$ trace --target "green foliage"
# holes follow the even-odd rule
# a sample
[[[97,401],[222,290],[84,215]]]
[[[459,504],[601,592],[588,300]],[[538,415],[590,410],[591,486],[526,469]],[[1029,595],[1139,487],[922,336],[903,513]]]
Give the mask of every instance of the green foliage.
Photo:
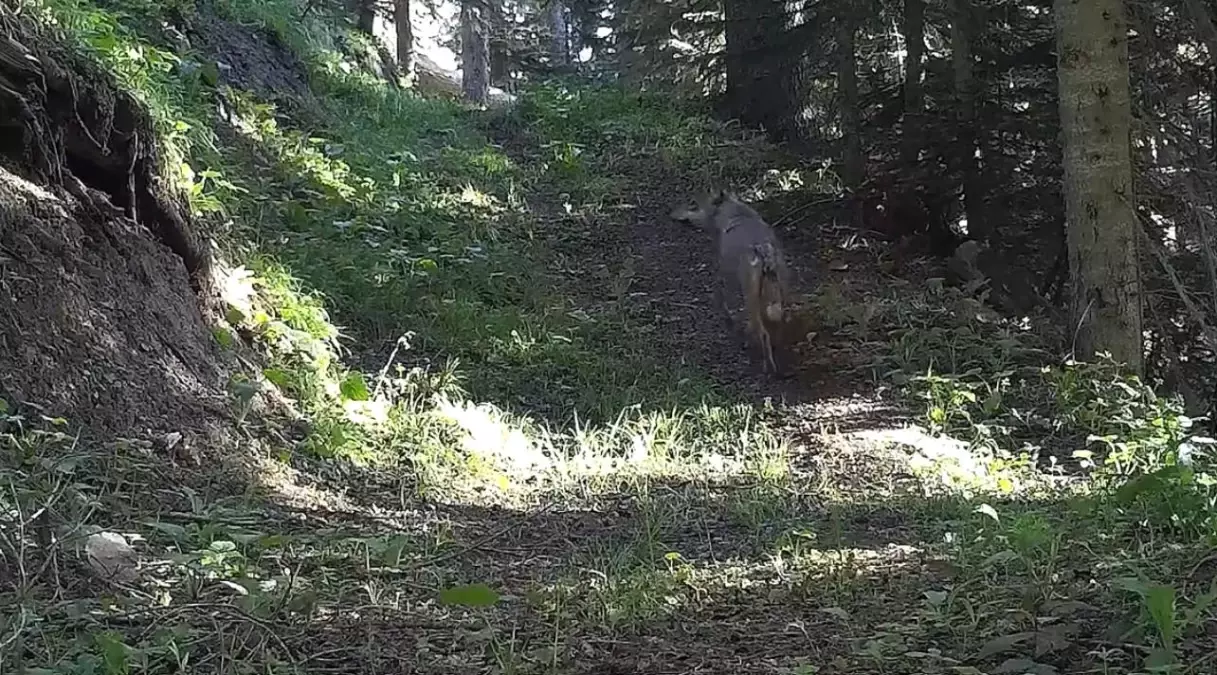
[[[1043,339],[1023,327],[996,318],[953,290],[931,291],[909,311],[895,304],[872,313],[878,321],[895,323],[890,351],[878,363],[884,375],[901,386],[907,397],[924,402],[924,421],[931,432],[965,439],[975,451],[987,456],[991,471],[1026,459],[1075,463],[1093,472],[1095,486],[1111,497],[1110,509],[1128,510],[1161,526],[1201,537],[1214,537],[1213,518],[1212,439],[1197,435],[1179,400],[1157,396],[1146,384],[1123,373],[1118,365],[1103,357],[1093,363],[1047,363]]]
[[[151,107],[180,167],[178,175],[196,215],[220,223],[218,244],[231,264],[222,280],[231,328],[216,327],[216,341],[231,349],[234,334],[251,336],[268,357],[267,367],[233,391],[242,421],[268,386],[298,401],[311,420],[310,436],[301,448],[321,456],[387,460],[442,456],[450,435],[426,413],[433,395],[469,395],[535,411],[609,422],[640,401],[662,408],[702,400],[710,389],[682,372],[670,372],[638,351],[623,318],[601,317],[595,322],[573,315],[555,290],[525,223],[530,213],[513,195],[516,184],[536,180],[495,149],[459,107],[398,91],[361,73],[341,46],[351,37],[290,1],[259,3],[228,0],[215,6],[222,16],[267,27],[304,59],[320,108],[283,115],[276,105],[208,77],[207,59],[154,47],[143,34],[157,25],[152,5],[125,1],[106,11],[81,0],[48,0],[39,6]],[[342,366],[347,344],[356,343],[361,354],[376,353],[376,344],[410,333],[409,352],[445,355],[448,365],[437,371],[386,365],[386,372],[410,376],[376,380]],[[581,178],[576,143],[554,140],[555,165],[574,181]],[[209,121],[220,98],[235,117],[236,136],[218,144]],[[686,123],[673,112],[628,123],[633,130]],[[620,97],[609,113],[627,111],[629,99]]]
[[[479,583],[443,589],[440,593],[440,600],[445,604],[469,607],[488,607],[499,601],[500,596],[487,585]]]

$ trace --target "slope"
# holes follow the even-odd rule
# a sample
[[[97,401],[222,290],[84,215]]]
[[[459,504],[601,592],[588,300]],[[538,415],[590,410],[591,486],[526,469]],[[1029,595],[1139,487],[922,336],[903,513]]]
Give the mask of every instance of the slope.
[[[1176,406],[1103,364],[1053,364],[1051,332],[1001,318],[927,274],[900,280],[879,273],[874,250],[800,195],[835,190],[831,176],[677,101],[566,82],[534,86],[511,111],[483,113],[389,88],[368,65],[371,47],[312,2],[235,0],[203,4],[29,0],[14,39],[23,44],[66,45],[104,69],[146,111],[161,147],[162,169],[182,192],[191,223],[214,241],[210,278],[188,285],[187,260],[127,214],[92,220],[73,210],[9,196],[2,284],[24,290],[0,321],[52,321],[46,302],[71,297],[90,318],[60,325],[112,327],[90,343],[88,372],[122,389],[120,403],[69,397],[80,340],[58,332],[6,332],[6,359],[34,349],[15,392],[0,414],[0,605],[0,672],[694,672],[715,673],[1136,672],[1146,658],[1174,658],[1202,673],[1214,642],[1206,596],[1212,484],[1178,470],[1179,449],[1204,454]],[[709,241],[665,218],[674,201],[714,180],[739,185],[780,228],[801,266],[812,338],[805,347],[803,376],[787,384],[762,380],[708,310]],[[196,404],[196,390],[162,384],[175,348],[215,405]],[[56,183],[14,154],[11,183],[41,199]],[[1107,466],[1072,455],[1093,436],[1117,449]],[[72,256],[33,236],[52,222]],[[217,292],[219,312],[202,313],[196,292]],[[1160,611],[1168,589],[1179,618]],[[900,427],[897,412],[922,426]],[[99,209],[117,197],[88,198]]]

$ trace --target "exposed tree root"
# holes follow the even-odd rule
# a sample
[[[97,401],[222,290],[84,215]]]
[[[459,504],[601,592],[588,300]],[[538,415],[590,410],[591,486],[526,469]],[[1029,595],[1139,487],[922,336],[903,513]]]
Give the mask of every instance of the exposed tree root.
[[[10,9],[0,7],[0,157],[6,157],[52,189],[67,191],[84,207],[107,217],[96,219],[105,227],[120,226],[125,219],[146,228],[183,261],[194,290],[204,298],[210,297],[211,265],[209,250],[194,233],[188,211],[182,207],[183,199],[164,176],[160,150],[150,115],[139,102],[118,87],[113,78],[86,59],[75,57],[53,41],[44,38],[45,30]]]

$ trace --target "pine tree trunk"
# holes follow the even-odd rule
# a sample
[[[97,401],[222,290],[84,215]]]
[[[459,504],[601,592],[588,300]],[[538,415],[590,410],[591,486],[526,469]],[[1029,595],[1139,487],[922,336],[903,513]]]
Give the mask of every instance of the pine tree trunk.
[[[1072,287],[1071,308],[1075,339],[1074,350],[1077,357],[1090,360],[1097,352],[1108,352],[1135,373],[1143,372],[1142,295],[1139,261],[1139,225],[1135,211],[1130,150],[1130,93],[1127,33],[1122,0],[1055,0],[1055,10],[1067,228]]]
[[[992,229],[983,212],[983,196],[978,163],[976,157],[976,138],[975,89],[972,48],[971,44],[973,27],[972,0],[951,0],[951,36],[956,118],[956,159],[963,175],[965,217],[968,224],[968,234],[973,238],[987,242],[992,237]]]
[[[370,35],[374,34],[375,22],[375,0],[357,0],[357,29]]]
[[[399,69],[402,78],[408,87],[413,84],[415,75],[415,53],[413,27],[410,10],[410,0],[395,0],[395,11],[394,15],[397,41],[396,50]]]
[[[725,43],[726,98],[730,109],[734,115],[746,109],[751,98],[751,75],[748,62],[748,51],[752,43],[750,27],[756,18],[749,18],[748,11],[750,4],[745,0],[722,0],[725,25],[724,33]]]
[[[508,68],[508,55],[506,42],[499,34],[489,40],[489,80],[491,85],[499,87],[507,91],[512,90]]]
[[[843,141],[842,176],[846,188],[852,192],[862,184],[864,169],[861,148],[860,128],[861,129],[855,46],[855,35],[856,27],[853,18],[846,13],[838,18],[839,26],[838,46],[839,50],[839,63],[838,84],[841,101],[841,110]]]
[[[902,159],[906,165],[912,165],[918,160],[921,147],[921,131],[924,100],[922,83],[924,48],[924,0],[905,0],[904,33],[907,54],[903,89],[904,101],[904,117],[902,125]]]
[[[550,47],[550,57],[552,65],[558,69],[564,69],[569,63],[569,34],[565,3],[560,0],[551,0],[549,11],[549,16],[551,36]]]
[[[615,0],[614,5],[614,47],[616,51],[617,63],[617,72],[619,80],[628,85],[635,83],[638,78],[638,56],[635,50],[639,28],[634,18],[635,9],[633,0]]]
[[[479,0],[463,0],[461,7],[462,86],[464,95],[470,102],[480,105],[486,105],[489,97],[489,65],[487,27],[485,8]]]

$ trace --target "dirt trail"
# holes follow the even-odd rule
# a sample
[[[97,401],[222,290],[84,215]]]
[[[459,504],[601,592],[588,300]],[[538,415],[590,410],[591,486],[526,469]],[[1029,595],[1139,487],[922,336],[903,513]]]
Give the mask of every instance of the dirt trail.
[[[540,496],[546,507],[522,513],[492,505],[442,504],[399,505],[399,486],[362,477],[346,479],[395,531],[425,541],[429,531],[444,531],[460,554],[405,569],[393,589],[406,611],[369,613],[308,624],[294,641],[363,673],[415,672],[446,673],[483,672],[492,652],[469,637],[483,628],[461,626],[431,600],[434,569],[442,569],[446,579],[483,581],[513,599],[499,604],[489,624],[511,639],[510,654],[494,652],[492,657],[529,663],[524,672],[575,674],[660,673],[790,673],[796,665],[839,663],[823,672],[871,672],[848,663],[856,632],[889,620],[892,606],[913,607],[934,580],[910,545],[921,536],[900,507],[873,501],[875,481],[890,488],[895,470],[875,459],[865,441],[821,429],[878,425],[881,413],[854,340],[825,330],[805,357],[800,376],[785,381],[766,377],[711,304],[714,246],[711,235],[670,220],[670,208],[698,188],[654,155],[623,165],[589,167],[589,173],[612,182],[613,196],[567,210],[565,203],[580,201],[550,183],[535,185],[526,194],[561,288],[588,314],[613,305],[635,325],[658,326],[645,346],[654,356],[688,363],[748,401],[772,400],[793,453],[789,483],[776,488],[752,477],[733,483],[656,477],[637,490],[625,479],[612,491],[589,495],[564,494],[561,489]],[[780,230],[805,294],[822,281],[842,286],[848,296],[865,292],[867,276],[829,277],[825,253],[857,270],[870,263],[864,253],[853,258],[819,242],[832,227],[809,227],[811,218]],[[789,532],[809,533],[805,545],[840,557],[840,572],[783,570],[781,543]],[[545,161],[541,143],[522,134],[495,134],[509,155],[522,166]],[[361,510],[354,502],[322,516],[327,528]],[[828,481],[833,492],[864,497],[846,505],[831,503],[819,489]],[[776,221],[781,207],[761,205],[762,215]],[[684,568],[678,575],[659,567],[663,564]]]
[[[670,218],[672,209],[708,187],[656,153],[642,153],[598,164],[602,157],[589,157],[588,172],[613,179],[617,204],[606,204],[580,223],[589,236],[573,242],[559,236],[549,243],[554,250],[584,272],[570,277],[571,293],[594,303],[615,293],[624,296],[625,311],[636,321],[664,326],[652,346],[664,358],[693,365],[717,382],[757,405],[769,401],[780,409],[787,430],[800,436],[824,424],[841,429],[891,426],[891,411],[880,405],[867,366],[871,356],[860,352],[856,340],[819,327],[819,317],[809,316],[815,335],[800,345],[795,376],[783,380],[763,373],[753,353],[712,304],[712,292],[716,271],[716,242],[712,234]],[[844,296],[857,298],[868,294],[879,278],[874,257],[864,252],[842,250],[835,244],[845,237],[845,228],[836,223],[831,206],[815,210],[761,202],[752,204],[778,232],[794,275],[796,297],[809,296],[824,284],[834,285]],[[734,175],[716,185],[740,190],[755,182],[763,169],[793,162],[775,152],[762,167],[738,160],[739,147],[749,140],[729,139],[711,162]],[[507,153],[522,164],[538,160],[537,142],[524,130],[508,125],[492,130]],[[529,201],[546,222],[569,220],[562,205],[569,197],[540,185]],[[848,271],[835,271],[844,262]]]

